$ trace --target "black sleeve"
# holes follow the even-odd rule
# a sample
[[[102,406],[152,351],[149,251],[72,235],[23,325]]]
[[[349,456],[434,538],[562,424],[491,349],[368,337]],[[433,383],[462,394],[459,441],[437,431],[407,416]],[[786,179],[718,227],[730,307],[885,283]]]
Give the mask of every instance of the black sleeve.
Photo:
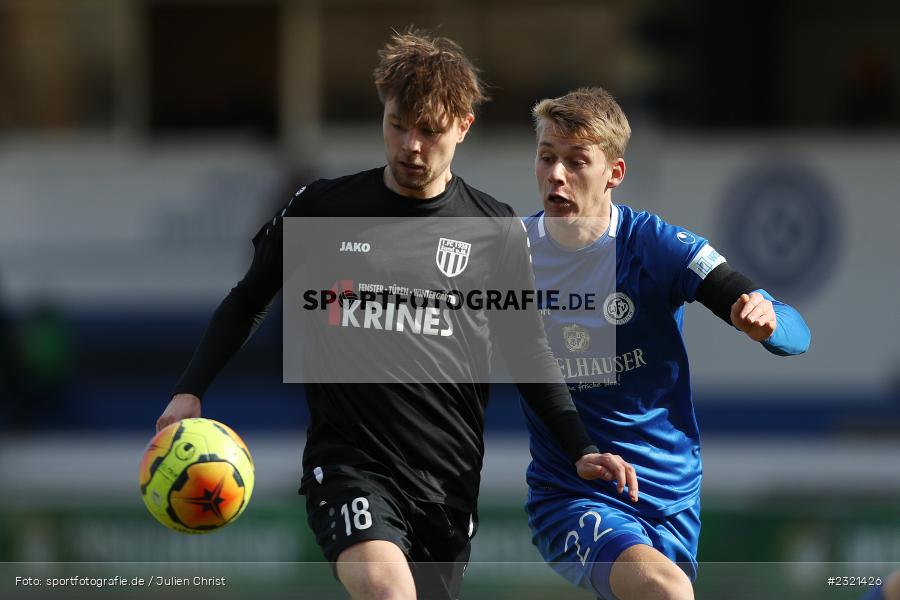
[[[249,338],[262,321],[272,300],[282,286],[281,219],[275,219],[260,230],[253,240],[255,250],[253,260],[245,276],[230,292],[216,310],[189,364],[173,390],[173,394],[188,393],[201,397],[214,379],[230,359]]]
[[[732,305],[743,294],[760,288],[753,281],[739,272],[732,269],[727,262],[719,265],[709,273],[697,289],[696,299],[718,316],[730,326],[733,326],[730,315]]]
[[[584,427],[548,342],[536,304],[519,308],[492,312],[491,319],[492,334],[496,325],[497,331],[494,336],[519,391],[529,406],[548,428],[573,463],[586,454],[599,451]],[[534,290],[534,278],[527,243],[527,236],[519,220],[515,217],[508,219],[509,228],[504,251],[494,279],[501,290]]]
[[[517,388],[530,407],[549,429],[568,457],[573,463],[586,454],[599,452],[598,448],[591,440],[586,431],[565,383],[548,383],[539,384],[517,384]]]

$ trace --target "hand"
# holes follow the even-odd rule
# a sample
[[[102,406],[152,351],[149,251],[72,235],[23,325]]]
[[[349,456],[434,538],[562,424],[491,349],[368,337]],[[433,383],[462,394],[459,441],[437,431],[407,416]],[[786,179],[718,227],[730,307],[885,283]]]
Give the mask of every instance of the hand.
[[[186,418],[191,418],[200,417],[201,413],[200,402],[200,398],[191,394],[178,394],[173,397],[164,411],[157,421],[156,426],[156,431],[158,432],[167,426],[171,424]]]
[[[732,305],[730,317],[733,325],[748,335],[751,339],[761,342],[770,338],[777,326],[773,304],[756,291],[749,294],[742,294],[738,300]]]
[[[587,480],[602,479],[606,481],[616,480],[619,494],[624,493],[627,484],[630,500],[636,503],[638,499],[638,482],[635,469],[620,456],[608,453],[592,453],[582,456],[576,463],[576,468],[580,477]]]

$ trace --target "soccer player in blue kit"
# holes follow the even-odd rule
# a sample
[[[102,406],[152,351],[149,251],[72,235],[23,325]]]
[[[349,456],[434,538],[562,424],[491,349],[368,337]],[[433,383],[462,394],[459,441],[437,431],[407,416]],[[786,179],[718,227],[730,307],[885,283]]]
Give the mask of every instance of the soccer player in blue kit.
[[[622,157],[631,131],[626,116],[610,94],[601,88],[582,88],[558,98],[540,101],[532,110],[537,136],[535,172],[545,210],[525,220],[538,290],[579,289],[598,293],[595,311],[543,310],[545,330],[590,436],[634,467],[638,482],[627,491],[610,476],[593,481],[579,479],[542,423],[525,405],[533,461],[527,471],[529,493],[526,509],[535,545],[548,563],[570,583],[593,591],[606,600],[692,599],[699,531],[701,464],[698,427],[692,403],[687,356],[682,336],[684,303],[696,300],[769,352],[782,356],[805,353],[810,341],[810,331],[796,309],[779,302],[753,281],[732,268],[703,237],[667,223],[657,216],[612,203],[611,191],[623,181],[626,167]],[[606,355],[593,355],[590,340],[604,335],[614,331],[613,351]],[[609,374],[605,383],[585,383],[587,374]],[[602,280],[608,280],[610,289],[603,292]]]

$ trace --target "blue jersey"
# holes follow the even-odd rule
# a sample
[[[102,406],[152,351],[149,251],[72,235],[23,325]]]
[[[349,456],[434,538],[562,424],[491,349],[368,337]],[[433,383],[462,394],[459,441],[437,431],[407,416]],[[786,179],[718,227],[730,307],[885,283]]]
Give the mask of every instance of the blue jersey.
[[[543,213],[524,219],[531,246],[536,286],[544,303],[552,290],[584,290],[584,296],[594,295],[595,310],[550,310],[541,305],[547,336],[587,430],[602,451],[620,455],[636,469],[641,497],[636,505],[617,493],[615,482],[583,481],[539,419],[523,404],[529,429],[532,460],[527,476],[530,487],[563,489],[584,498],[595,498],[650,517],[671,515],[694,504],[699,496],[702,470],[698,427],[692,401],[687,354],[682,336],[684,303],[693,301],[698,287],[709,272],[725,260],[702,237],[664,222],[657,215],[612,205],[609,230],[588,247],[573,251],[559,246],[546,231]],[[612,331],[615,343],[604,348],[593,340],[609,339]],[[597,383],[597,374],[609,376],[603,383]]]

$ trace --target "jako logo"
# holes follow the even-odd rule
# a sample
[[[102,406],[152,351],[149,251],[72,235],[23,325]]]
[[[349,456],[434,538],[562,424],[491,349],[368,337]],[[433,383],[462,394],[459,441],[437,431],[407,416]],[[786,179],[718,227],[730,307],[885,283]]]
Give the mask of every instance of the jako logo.
[[[365,242],[350,242],[345,241],[341,242],[340,251],[343,252],[360,252],[365,253],[369,252],[371,248],[369,243]]]

